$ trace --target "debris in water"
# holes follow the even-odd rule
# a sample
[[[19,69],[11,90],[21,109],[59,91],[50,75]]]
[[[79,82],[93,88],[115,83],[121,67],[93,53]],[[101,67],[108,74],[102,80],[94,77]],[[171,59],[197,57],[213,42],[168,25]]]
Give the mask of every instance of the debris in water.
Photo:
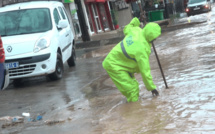
[[[10,121],[14,118],[9,116],[3,116],[5,117],[1,117],[0,120],[1,121]]]
[[[1,116],[0,121],[5,121],[5,122],[2,126],[2,128],[6,128],[12,126],[16,126],[17,124],[24,123],[24,118],[19,116],[9,117],[11,116],[4,116],[6,117],[2,117]]]
[[[42,120],[42,116],[40,115],[38,116],[37,116],[36,120]]]
[[[29,117],[30,115],[30,113],[22,113],[22,116]]]
[[[68,120],[72,120],[72,117],[68,117]]]
[[[64,120],[48,120],[44,122],[46,123],[44,124],[48,125],[52,125],[60,123],[64,123],[66,121]]]

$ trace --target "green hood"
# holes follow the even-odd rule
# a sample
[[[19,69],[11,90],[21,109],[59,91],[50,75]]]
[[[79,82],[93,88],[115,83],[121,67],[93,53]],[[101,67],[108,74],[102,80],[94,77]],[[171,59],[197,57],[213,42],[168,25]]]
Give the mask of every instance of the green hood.
[[[159,36],[161,35],[161,29],[159,25],[157,23],[151,22],[152,23],[148,23],[144,28],[142,31],[143,31],[143,34],[145,38],[149,43],[155,39]]]

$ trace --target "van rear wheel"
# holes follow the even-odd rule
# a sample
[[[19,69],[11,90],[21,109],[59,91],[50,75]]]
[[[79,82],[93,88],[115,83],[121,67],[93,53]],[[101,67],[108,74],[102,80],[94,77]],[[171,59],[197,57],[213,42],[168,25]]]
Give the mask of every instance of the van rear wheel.
[[[19,79],[14,79],[13,82],[14,87],[20,87],[24,85],[23,79],[21,78]]]
[[[48,75],[51,80],[58,80],[62,78],[63,74],[64,68],[61,55],[59,53],[57,54],[57,58],[55,72],[49,75]]]
[[[76,62],[75,64],[76,60],[76,55],[74,45],[73,46],[72,51],[72,55],[71,56],[67,61],[67,62],[69,66],[70,67],[75,66]]]

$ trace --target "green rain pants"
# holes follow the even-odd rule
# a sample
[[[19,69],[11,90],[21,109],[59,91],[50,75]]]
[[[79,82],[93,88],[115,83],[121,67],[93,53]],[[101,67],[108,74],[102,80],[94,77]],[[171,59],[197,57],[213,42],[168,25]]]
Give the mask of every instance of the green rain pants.
[[[139,84],[137,80],[135,79],[134,74],[129,73],[125,71],[120,71],[106,70],[112,80],[121,93],[125,96],[126,96],[128,102],[134,102],[138,101],[139,95]]]

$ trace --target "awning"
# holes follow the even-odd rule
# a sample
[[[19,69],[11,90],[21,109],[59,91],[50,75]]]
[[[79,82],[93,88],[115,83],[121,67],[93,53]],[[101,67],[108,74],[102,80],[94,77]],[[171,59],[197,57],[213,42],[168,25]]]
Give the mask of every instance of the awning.
[[[93,2],[102,2],[103,3],[107,1],[108,0],[86,0],[84,1],[88,3]]]

